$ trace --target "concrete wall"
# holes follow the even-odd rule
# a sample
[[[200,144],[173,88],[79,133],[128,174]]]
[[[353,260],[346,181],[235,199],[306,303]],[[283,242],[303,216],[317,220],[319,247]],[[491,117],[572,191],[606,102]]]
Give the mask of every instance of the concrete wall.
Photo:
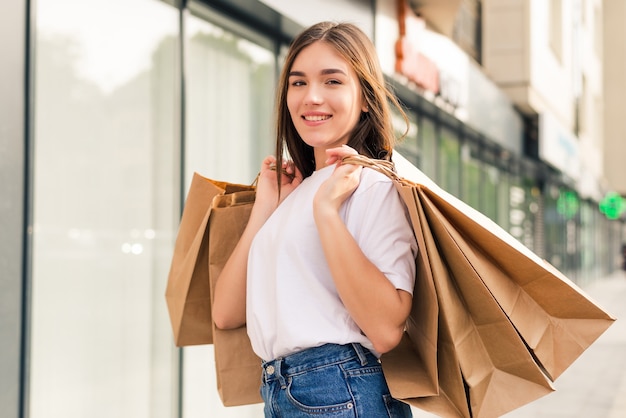
[[[572,50],[571,46],[572,28],[568,23],[571,19],[572,8],[571,2],[563,1],[562,38],[560,53],[556,54],[549,42],[549,11],[548,2],[544,0],[513,0],[504,2],[496,0],[484,0],[483,5],[483,65],[487,74],[498,84],[523,111],[530,113],[540,113],[550,110],[564,126],[573,126],[574,118],[572,103],[574,96],[572,76]]]
[[[560,127],[557,136],[571,137],[569,148],[573,149],[572,161],[576,160],[576,167],[557,165],[558,169],[567,172],[576,182],[577,189],[582,197],[600,200],[604,192],[603,178],[605,170],[602,157],[604,150],[610,148],[605,142],[604,117],[605,103],[604,99],[602,33],[602,0],[569,1],[565,0],[512,0],[504,2],[496,0],[484,0],[483,5],[483,63],[486,72],[503,90],[524,113],[546,115]],[[567,149],[559,149],[557,137],[542,137],[540,145],[553,150],[546,156],[548,163],[553,163]],[[615,20],[615,27],[624,18],[623,14]],[[616,7],[624,8],[623,2],[614,1]],[[612,38],[624,40],[623,28],[620,36]]]
[[[604,0],[604,84],[605,88],[604,101],[604,139],[605,143],[604,164],[604,172],[609,188],[626,196],[626,54],[626,28],[623,23],[626,19],[626,3],[622,0]]]
[[[603,113],[604,108],[603,64],[602,37],[602,0],[589,0],[581,2],[580,29],[578,39],[573,42],[578,46],[576,59],[579,64],[582,76],[577,87],[581,97],[579,104],[579,134],[581,162],[581,174],[579,184],[581,195],[599,200],[603,198],[602,183],[603,171],[602,154],[605,146],[604,139]]]

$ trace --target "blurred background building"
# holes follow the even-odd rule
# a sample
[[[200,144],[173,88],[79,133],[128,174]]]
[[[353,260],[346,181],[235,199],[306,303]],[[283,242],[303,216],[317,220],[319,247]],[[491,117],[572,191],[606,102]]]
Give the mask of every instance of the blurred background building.
[[[582,286],[620,267],[620,245],[626,238],[623,198],[626,194],[626,119],[623,108],[626,89],[626,4],[621,0],[316,0],[301,2],[286,0],[16,0],[0,4],[0,110],[0,411],[5,418],[95,418],[250,417],[260,415],[260,405],[226,409],[220,405],[212,365],[212,347],[174,348],[164,298],[165,284],[184,197],[193,172],[234,182],[251,183],[264,156],[272,152],[273,94],[282,59],[291,39],[304,27],[323,19],[357,23],[375,42],[387,79],[407,109],[412,126],[399,151],[447,190],[481,211]]]

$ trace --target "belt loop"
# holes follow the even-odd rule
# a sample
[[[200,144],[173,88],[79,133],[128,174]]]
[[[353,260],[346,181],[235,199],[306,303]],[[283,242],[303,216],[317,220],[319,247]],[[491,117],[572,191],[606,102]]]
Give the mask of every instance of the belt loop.
[[[368,363],[364,349],[361,344],[357,343],[352,343],[352,345],[358,357],[361,364],[361,366],[365,366]]]
[[[270,365],[269,362],[262,362],[262,375],[263,383],[266,384],[268,383],[269,379],[269,374],[267,369]]]
[[[282,389],[285,389],[287,385],[286,386],[286,382],[285,378],[283,374],[283,366],[282,368],[283,359],[284,358],[280,357],[275,361],[275,370],[276,376],[277,376],[280,383]]]

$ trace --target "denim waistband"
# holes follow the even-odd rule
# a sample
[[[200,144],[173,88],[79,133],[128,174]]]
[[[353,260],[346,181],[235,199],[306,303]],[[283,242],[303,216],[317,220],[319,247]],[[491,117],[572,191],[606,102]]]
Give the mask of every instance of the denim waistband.
[[[347,345],[328,344],[303,350],[290,355],[262,363],[263,371],[263,382],[269,382],[278,379],[283,383],[284,378],[296,374],[305,372],[319,367],[347,361],[353,359],[358,359],[363,367],[370,361],[377,361],[376,356],[367,349],[358,343],[345,344]]]

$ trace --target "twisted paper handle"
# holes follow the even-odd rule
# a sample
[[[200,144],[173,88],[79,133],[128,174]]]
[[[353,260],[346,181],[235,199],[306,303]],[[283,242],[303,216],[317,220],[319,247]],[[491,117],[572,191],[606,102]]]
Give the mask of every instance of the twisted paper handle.
[[[343,158],[342,161],[344,163],[359,165],[373,169],[385,175],[391,179],[402,183],[404,181],[395,171],[393,162],[385,160],[373,159],[363,155],[350,155]]]

